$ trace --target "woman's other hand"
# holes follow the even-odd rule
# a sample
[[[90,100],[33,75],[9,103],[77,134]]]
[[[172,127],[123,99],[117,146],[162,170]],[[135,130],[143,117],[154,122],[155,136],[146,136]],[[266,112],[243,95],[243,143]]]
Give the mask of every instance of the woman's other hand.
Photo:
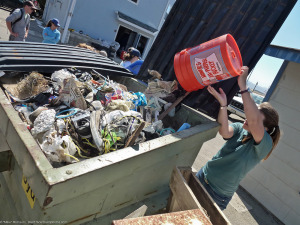
[[[227,97],[225,93],[222,88],[219,88],[219,91],[221,92],[217,92],[213,87],[209,85],[207,89],[209,93],[213,95],[218,101],[220,104],[220,106],[224,106],[227,105]]]
[[[244,90],[248,88],[247,87],[246,81],[248,76],[249,68],[247,66],[243,66],[241,69],[242,73],[238,78],[238,84],[240,88],[240,90]]]
[[[18,37],[20,35],[17,33],[12,32],[11,35],[15,37]]]

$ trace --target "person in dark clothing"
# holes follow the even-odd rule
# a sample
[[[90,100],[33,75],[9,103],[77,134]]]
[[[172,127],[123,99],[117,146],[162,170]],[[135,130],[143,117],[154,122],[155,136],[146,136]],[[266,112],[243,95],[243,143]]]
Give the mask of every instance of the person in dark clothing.
[[[15,9],[6,19],[6,24],[9,31],[10,32],[9,41],[25,41],[28,35],[30,24],[30,15],[33,11],[37,9],[32,2],[33,1],[27,1],[23,3],[24,7],[20,9]]]
[[[137,75],[140,69],[140,68],[144,61],[140,59],[141,55],[138,49],[136,49],[132,47],[130,47],[127,52],[127,53],[124,54],[124,61],[122,61],[120,65],[121,65],[129,70],[135,75]]]

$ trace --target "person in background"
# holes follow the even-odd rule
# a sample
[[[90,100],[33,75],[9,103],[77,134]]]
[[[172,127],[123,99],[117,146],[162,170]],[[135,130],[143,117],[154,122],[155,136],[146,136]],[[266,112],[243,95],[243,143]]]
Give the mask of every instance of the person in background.
[[[229,125],[227,111],[227,96],[220,87],[218,93],[213,87],[209,86],[208,91],[217,99],[221,106],[218,115],[218,121],[220,124],[219,133],[227,141],[215,156],[202,167],[196,175],[202,184],[214,200],[219,206],[221,210],[226,208],[234,193],[237,189],[241,180],[245,177],[247,173],[255,167],[260,161],[265,160],[269,157],[279,140],[280,136],[280,130],[278,125],[279,121],[279,116],[275,109],[267,102],[262,103],[257,107],[248,90],[246,85],[246,81],[248,74],[248,67],[242,67],[242,73],[238,79],[238,84],[240,88],[243,101],[246,118],[244,123],[233,123]]]
[[[108,57],[107,52],[105,50],[101,50],[100,52],[99,50],[99,54],[105,57]]]
[[[9,40],[10,41],[25,41],[28,35],[30,24],[30,15],[33,11],[37,9],[32,2],[33,1],[27,1],[23,3],[23,8],[17,9],[14,10],[6,19],[6,25],[10,33]]]
[[[133,57],[133,55],[130,55],[130,52],[134,49],[135,49],[134,47],[130,47],[130,49],[129,47],[126,53],[124,53],[123,58],[124,60],[119,64],[124,67],[125,67],[125,68],[131,64],[131,60]]]
[[[56,44],[59,42],[61,34],[60,33],[57,28],[60,27],[59,20],[55,18],[52,18],[47,24],[43,31],[43,43]]]
[[[141,67],[144,61],[140,59],[141,54],[140,54],[139,50],[136,49],[132,47],[128,50],[128,56],[126,56],[127,61],[124,62],[123,66],[127,69],[131,71],[134,75],[136,75],[138,74]]]

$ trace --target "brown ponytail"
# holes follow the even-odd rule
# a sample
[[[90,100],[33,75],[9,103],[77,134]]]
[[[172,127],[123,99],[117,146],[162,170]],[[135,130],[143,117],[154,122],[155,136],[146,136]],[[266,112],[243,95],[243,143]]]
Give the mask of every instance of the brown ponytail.
[[[273,144],[271,151],[268,154],[264,159],[265,161],[270,156],[274,148],[275,148],[279,141],[280,137],[280,130],[278,125],[279,121],[279,116],[276,110],[272,107],[270,103],[266,102],[259,104],[259,110],[264,114],[265,118],[263,122],[264,127],[268,128],[267,129],[267,133],[271,136]],[[244,136],[244,137],[242,141],[243,144],[253,138],[250,132],[248,135]]]
[[[47,27],[51,27],[52,23],[52,22],[53,21],[49,20],[46,26]]]
[[[267,156],[263,159],[265,160],[269,157],[273,150],[275,148],[279,141],[280,137],[280,133],[281,133],[278,125],[279,123],[279,116],[276,110],[272,107],[270,103],[266,102],[260,104],[259,109],[264,115],[265,116],[264,123],[264,127],[268,128],[267,129],[267,131],[271,137],[273,142],[273,145],[271,150]]]

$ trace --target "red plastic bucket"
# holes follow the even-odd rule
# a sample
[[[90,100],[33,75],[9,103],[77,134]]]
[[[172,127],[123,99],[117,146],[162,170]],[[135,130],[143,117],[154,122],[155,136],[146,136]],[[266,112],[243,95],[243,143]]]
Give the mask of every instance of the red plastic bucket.
[[[199,90],[211,84],[237,76],[241,74],[242,58],[238,46],[233,38],[229,33],[192,48],[185,49],[175,55],[174,60],[174,70],[179,83],[188,92]]]

